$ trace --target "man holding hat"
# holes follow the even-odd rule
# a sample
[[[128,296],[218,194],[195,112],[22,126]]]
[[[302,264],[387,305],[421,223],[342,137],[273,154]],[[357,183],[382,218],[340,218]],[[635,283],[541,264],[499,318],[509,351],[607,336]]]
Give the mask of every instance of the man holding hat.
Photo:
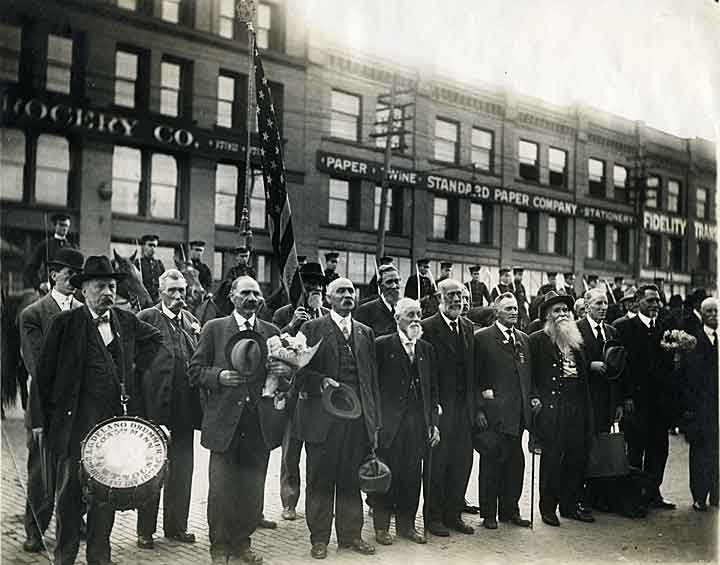
[[[48,281],[49,274],[48,269],[48,262],[55,258],[56,253],[61,249],[69,247],[77,249],[77,245],[69,241],[68,236],[71,223],[70,216],[66,213],[56,213],[50,217],[54,231],[52,237],[45,237],[33,249],[23,275],[25,288],[41,289],[44,293],[49,290]]]
[[[122,414],[121,395],[129,397],[127,408],[130,416],[144,415],[144,403],[138,375],[147,368],[162,344],[162,333],[130,312],[112,308],[116,298],[117,282],[127,275],[113,271],[110,260],[104,256],[90,256],[85,262],[83,272],[70,277],[70,284],[81,288],[85,301],[85,306],[58,313],[53,319],[43,344],[37,367],[37,383],[49,448],[57,459],[57,544],[55,550],[55,564],[69,565],[75,562],[79,547],[81,517],[84,505],[82,499],[83,486],[80,479],[80,456],[81,442],[95,425],[105,420]],[[88,502],[86,554],[88,564],[111,563],[110,536],[114,520],[114,510],[110,505],[98,503],[91,498]]]
[[[491,304],[491,298],[487,286],[480,279],[481,265],[474,265],[469,268],[472,279],[464,284],[470,292],[471,298],[471,309],[478,308]]]
[[[593,515],[580,504],[585,474],[586,463],[592,436],[592,411],[588,382],[587,367],[581,334],[571,314],[573,302],[571,297],[551,292],[546,294],[539,310],[540,318],[545,324],[543,329],[530,335],[533,386],[539,395],[542,407],[536,418],[534,430],[542,446],[540,466],[540,511],[543,522],[551,526],[560,526],[556,511],[559,503],[561,516],[585,522],[594,522]]]
[[[74,296],[75,288],[70,282],[71,277],[82,271],[84,259],[82,253],[69,247],[65,247],[58,250],[48,265],[49,277],[51,288],[50,292],[24,309],[20,314],[20,326],[22,355],[30,380],[30,388],[25,418],[25,424],[27,433],[28,457],[27,465],[28,473],[25,519],[26,539],[22,547],[25,551],[33,553],[40,552],[43,548],[42,538],[52,517],[55,497],[55,466],[50,463],[51,459],[42,439],[45,434],[44,422],[37,384],[37,368],[44,337],[48,332],[52,320],[59,312],[74,309],[83,305]],[[45,467],[47,475],[43,477],[43,467]]]
[[[397,268],[393,265],[384,265],[379,268],[380,280],[380,296],[359,306],[355,314],[355,319],[371,328],[377,337],[390,334],[396,331],[395,307],[400,297],[400,286],[401,280]]]
[[[286,379],[290,374],[289,366],[280,361],[267,362],[267,339],[280,333],[277,327],[258,318],[256,314],[263,296],[258,283],[248,276],[241,276],[232,283],[230,295],[235,310],[230,315],[207,322],[202,329],[198,346],[190,362],[189,377],[191,385],[202,389],[206,396],[202,424],[201,445],[210,451],[208,506],[207,510],[211,558],[213,562],[223,563],[236,560],[246,563],[261,563],[263,558],[251,549],[251,536],[262,521],[265,479],[272,441],[266,434],[261,403],[263,386],[268,375]]]
[[[331,283],[331,282],[340,277],[340,276],[336,271],[339,257],[339,253],[333,251],[325,253],[325,268],[324,270],[327,284]]]
[[[369,449],[375,442],[380,423],[380,402],[377,378],[375,336],[370,328],[354,320],[351,314],[355,306],[355,290],[352,282],[345,278],[337,278],[328,285],[328,295],[332,308],[330,314],[306,323],[302,329],[311,347],[323,340],[314,357],[307,366],[299,370],[296,377],[300,383],[295,418],[298,437],[306,443],[306,518],[310,533],[312,558],[326,559],[334,513],[338,545],[364,555],[375,554],[375,547],[362,539],[363,511],[358,470]],[[332,409],[332,396],[341,393],[360,401],[352,403],[356,410],[347,414]]]
[[[159,243],[159,236],[150,234],[142,235],[141,242],[141,256],[136,265],[140,269],[143,283],[151,298],[154,304],[159,301],[159,277],[165,270],[163,263],[159,259],[155,259],[154,256]]]
[[[199,281],[207,293],[212,292],[212,274],[208,266],[201,260],[205,249],[205,242],[201,240],[194,240],[189,242],[189,258],[193,267],[199,272]]]

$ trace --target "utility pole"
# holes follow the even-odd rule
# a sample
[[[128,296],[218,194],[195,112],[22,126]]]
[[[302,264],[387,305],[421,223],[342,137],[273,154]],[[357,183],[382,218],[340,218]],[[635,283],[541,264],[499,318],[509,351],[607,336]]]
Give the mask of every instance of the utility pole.
[[[396,76],[393,72],[393,77],[390,95],[390,105],[388,119],[388,124],[384,158],[384,169],[381,187],[377,248],[376,255],[378,265],[381,257],[385,255],[385,238],[386,234],[385,225],[387,213],[387,193],[389,186],[389,179],[392,150],[393,135],[395,130],[394,122],[396,87]]]

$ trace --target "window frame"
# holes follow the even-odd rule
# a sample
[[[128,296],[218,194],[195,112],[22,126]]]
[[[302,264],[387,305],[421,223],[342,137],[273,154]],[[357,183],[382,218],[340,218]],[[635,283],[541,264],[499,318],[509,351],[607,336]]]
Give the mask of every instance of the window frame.
[[[710,192],[707,188],[703,187],[696,187],[695,217],[701,220],[705,220],[709,219],[709,213],[708,199]],[[703,212],[701,216],[698,212],[701,200],[699,196],[701,192],[705,195],[702,200]]]
[[[646,178],[646,188],[644,196],[644,207],[655,210],[662,210],[662,176],[655,174],[648,174]],[[651,206],[648,201],[649,200],[648,195],[652,191],[655,195],[655,204]],[[657,179],[658,182],[657,187],[650,187],[650,179]]]
[[[615,163],[613,165],[613,184],[614,200],[625,203],[629,201],[629,191],[628,191],[630,179],[630,170],[628,166]],[[617,176],[616,173],[618,169],[623,170],[625,174],[624,182],[620,186],[616,180]]]
[[[674,178],[669,178],[667,182],[667,195],[668,199],[667,204],[667,211],[674,214],[683,215],[683,189],[682,182]],[[677,187],[677,192],[675,195],[672,189],[673,185]],[[676,207],[671,207],[671,199],[673,199]]]
[[[495,145],[495,132],[489,129],[473,126],[471,130],[471,161],[476,169],[484,172],[493,173],[494,169]],[[489,134],[490,143],[490,147],[485,147],[475,144],[474,135],[476,131],[485,134]],[[487,168],[477,166],[477,162],[475,158],[476,151],[487,152],[487,156],[488,164]]]
[[[328,185],[328,209],[327,222],[329,226],[345,228],[353,227],[352,216],[352,204],[351,202],[352,182],[346,179],[335,177],[330,177]],[[345,202],[344,219],[344,223],[333,221],[333,207],[332,203],[335,201],[341,201]],[[346,183],[345,187],[347,191],[347,198],[340,198],[333,194],[333,183]]]
[[[132,45],[121,43],[117,43],[115,51],[115,65],[113,78],[114,82],[113,102],[113,106],[122,108],[126,108],[140,110],[147,110],[149,101],[149,54],[147,50]],[[134,98],[132,107],[121,105],[117,103],[117,88],[116,84],[118,80],[117,67],[117,57],[119,52],[130,54],[137,57],[136,78],[134,82]]]
[[[470,222],[469,242],[478,245],[492,245],[493,213],[493,206],[491,203],[475,202],[470,202]],[[480,209],[482,218],[479,220],[473,217],[473,210]],[[478,239],[476,241],[473,236],[473,227],[477,224]]]
[[[518,152],[518,173],[519,177],[522,181],[534,183],[539,183],[540,178],[539,171],[539,159],[540,143],[522,138],[518,138],[517,150]],[[522,157],[521,148],[522,144],[533,145],[535,149],[534,165],[522,160],[527,158]]]
[[[549,170],[548,184],[552,187],[566,189],[568,184],[568,158],[569,152],[564,149],[552,146],[548,146],[548,172]],[[551,156],[554,151],[563,156],[563,166],[562,171],[554,170]],[[562,177],[559,182],[553,177],[559,175]]]
[[[247,126],[246,120],[247,108],[247,75],[220,68],[217,76],[216,101],[216,116],[214,126],[219,128],[244,130]],[[222,102],[231,104],[231,126],[226,126],[218,123],[219,113],[219,104]],[[231,102],[225,99],[220,99],[220,78],[228,79],[233,81],[233,98]]]
[[[607,191],[606,187],[607,183],[607,164],[605,160],[592,157],[588,157],[588,193],[592,196],[604,198],[607,196]],[[591,168],[593,162],[601,164],[601,175],[598,179],[593,177],[594,175]]]
[[[188,60],[169,55],[163,55],[161,61],[160,104],[158,111],[160,115],[187,121],[192,119],[192,62]],[[162,68],[164,64],[175,65],[179,68],[178,86],[177,89],[165,86],[162,79]],[[163,112],[162,108],[164,91],[172,91],[177,93],[177,114],[175,115]]]
[[[356,94],[337,88],[331,88],[330,121],[330,136],[334,138],[359,143],[361,140],[363,105],[363,100],[361,95]],[[351,138],[343,135],[337,135],[339,132],[333,128],[337,115],[353,117],[355,122],[355,137]],[[333,97],[334,93],[353,98],[357,100],[357,116],[335,108],[333,104]],[[350,119],[345,120],[349,125]]]
[[[439,116],[435,116],[433,135],[433,160],[441,162],[457,164],[459,162],[460,146],[460,133],[461,129],[458,121]],[[448,160],[438,155],[437,141],[440,140],[444,143],[451,143],[451,139],[438,136],[437,129],[440,122],[455,127],[455,139],[452,141],[454,153],[452,160]]]
[[[18,42],[16,48],[3,45],[0,48],[0,61],[6,61],[14,63],[15,71],[14,76],[0,74],[0,80],[9,80],[20,83],[22,74],[23,42],[25,39],[25,33],[22,25],[11,22],[1,22],[2,26],[16,30]],[[4,43],[9,41],[5,40]]]
[[[646,266],[651,267],[660,268],[662,263],[662,252],[661,248],[662,244],[662,237],[660,234],[646,233],[645,258]],[[657,246],[653,246],[653,242],[657,242]]]

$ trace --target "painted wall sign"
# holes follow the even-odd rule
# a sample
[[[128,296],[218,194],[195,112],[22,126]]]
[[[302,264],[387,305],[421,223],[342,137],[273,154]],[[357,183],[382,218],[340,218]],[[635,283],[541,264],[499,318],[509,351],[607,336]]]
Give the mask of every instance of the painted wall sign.
[[[698,220],[694,220],[694,224],[695,236],[697,240],[717,242],[717,226],[713,224],[702,222]]]
[[[643,226],[645,230],[670,235],[681,236],[685,236],[687,225],[687,219],[656,212],[645,211],[643,218]]]

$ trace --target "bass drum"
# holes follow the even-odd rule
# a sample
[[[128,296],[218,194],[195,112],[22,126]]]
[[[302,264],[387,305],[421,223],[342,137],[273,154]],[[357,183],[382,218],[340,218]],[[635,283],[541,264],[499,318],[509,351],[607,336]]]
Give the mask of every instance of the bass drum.
[[[168,438],[160,427],[146,420],[136,417],[121,416],[106,420],[96,425],[87,435],[81,445],[81,477],[86,495],[98,502],[108,504],[117,510],[129,510],[142,506],[158,495],[164,481],[168,464]]]

